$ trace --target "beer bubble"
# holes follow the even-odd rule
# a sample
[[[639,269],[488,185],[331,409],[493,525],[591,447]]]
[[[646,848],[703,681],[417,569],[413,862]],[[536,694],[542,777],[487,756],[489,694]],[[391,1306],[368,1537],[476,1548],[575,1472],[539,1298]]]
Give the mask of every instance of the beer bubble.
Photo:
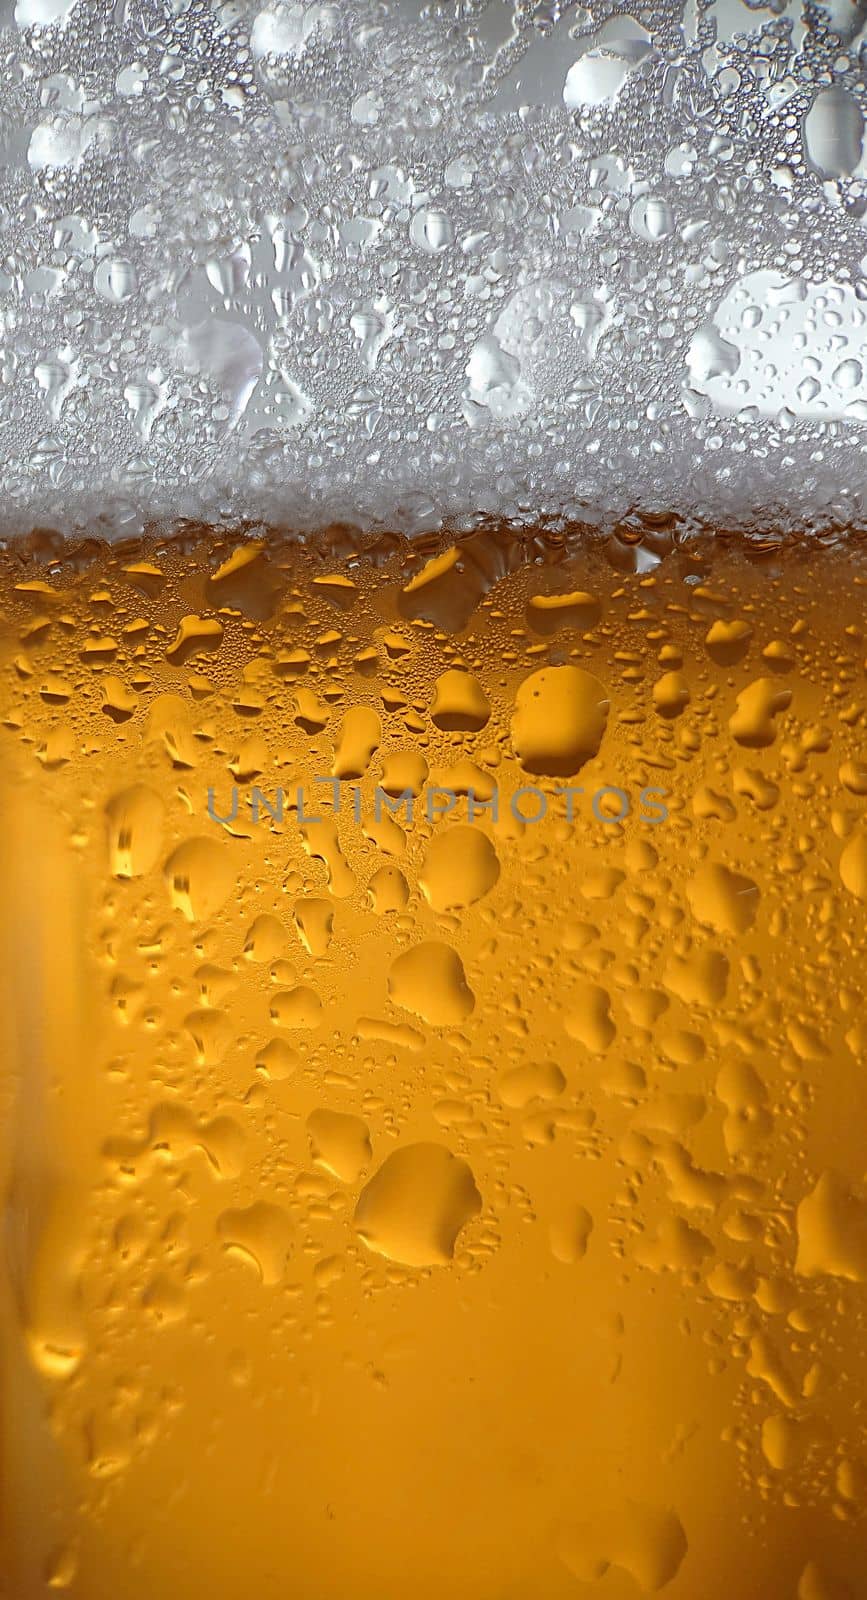
[[[525,771],[553,776],[573,776],[599,750],[607,723],[609,702],[601,683],[589,673],[574,666],[544,667],[523,681],[517,689],[511,727],[512,743]]]
[[[221,908],[231,891],[235,877],[227,850],[211,839],[201,836],[187,840],[172,852],[165,864],[164,874],[173,904],[190,921],[205,921]]]
[[[161,851],[164,825],[164,806],[159,794],[145,785],[135,785],[114,795],[106,806],[106,817],[111,871],[118,878],[129,879],[145,875],[156,862]]]
[[[447,1265],[452,1259],[460,1230],[481,1210],[481,1199],[469,1165],[444,1147],[430,1143],[416,1143],[393,1152],[377,1170],[362,1191],[355,1212],[355,1226],[368,1248],[394,1261],[417,1267]]]
[[[418,879],[427,899],[435,910],[444,911],[470,906],[488,894],[499,878],[500,868],[495,848],[489,839],[478,827],[458,825],[438,834],[430,841]]]
[[[468,984],[460,957],[452,947],[440,941],[428,940],[398,955],[391,964],[388,981],[389,993],[395,1004],[415,1014],[431,1025],[439,1027],[462,1022],[473,1012],[475,1001]]]

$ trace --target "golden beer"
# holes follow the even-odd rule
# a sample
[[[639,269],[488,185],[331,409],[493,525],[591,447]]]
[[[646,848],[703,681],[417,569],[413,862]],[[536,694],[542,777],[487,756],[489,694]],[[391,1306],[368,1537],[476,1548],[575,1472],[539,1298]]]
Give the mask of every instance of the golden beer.
[[[625,523],[609,538],[493,528],[458,538],[222,536],[193,527],[171,539],[109,545],[32,536],[2,553],[3,921],[2,1596],[16,1600],[65,1591],[81,1600],[443,1600],[622,1600],[663,1590],[673,1600],[836,1600],[867,1595],[867,1162],[863,1125],[867,800],[865,566],[861,545],[685,539],[663,516]]]

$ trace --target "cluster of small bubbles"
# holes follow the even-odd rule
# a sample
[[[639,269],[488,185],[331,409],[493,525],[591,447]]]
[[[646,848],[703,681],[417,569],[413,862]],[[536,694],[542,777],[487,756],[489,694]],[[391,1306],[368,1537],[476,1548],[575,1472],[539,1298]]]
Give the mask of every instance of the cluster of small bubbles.
[[[4,527],[86,527],[97,514],[122,533],[187,514],[218,522],[249,515],[306,528],[342,518],[418,531],[487,514],[522,522],[528,509],[614,521],[636,503],[694,510],[698,488],[707,513],[750,524],[769,512],[804,522],[855,522],[863,511],[862,307],[867,293],[867,220],[863,8],[836,0],[801,11],[786,0],[764,9],[736,0],[666,0],[628,13],[605,4],[367,0],[355,5],[217,0],[5,0],[0,11],[4,115],[0,172],[0,407],[6,440],[0,472]]]

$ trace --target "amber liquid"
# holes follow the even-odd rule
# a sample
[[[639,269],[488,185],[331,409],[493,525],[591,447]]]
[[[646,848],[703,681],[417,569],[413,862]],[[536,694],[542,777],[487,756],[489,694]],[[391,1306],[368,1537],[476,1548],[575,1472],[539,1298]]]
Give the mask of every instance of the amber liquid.
[[[2,556],[3,922],[2,1596],[30,1600],[63,1589],[83,1600],[405,1600],[624,1599],[662,1589],[675,1600],[831,1600],[867,1594],[867,1196],[864,1109],[867,860],[864,625],[867,566],[860,551],[676,545],[664,530],[602,543],[491,533],[437,546],[332,535],[305,545],[188,538],[127,548],[28,542]]]

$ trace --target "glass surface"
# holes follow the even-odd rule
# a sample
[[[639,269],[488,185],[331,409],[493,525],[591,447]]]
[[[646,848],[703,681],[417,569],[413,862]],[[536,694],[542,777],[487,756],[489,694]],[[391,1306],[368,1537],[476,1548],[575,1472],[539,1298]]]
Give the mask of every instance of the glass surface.
[[[867,1593],[867,1196],[863,1112],[867,836],[865,475],[867,247],[867,5],[860,0],[666,0],[627,7],[556,0],[0,0],[0,1598],[93,1600],[637,1600],[863,1600]]]

